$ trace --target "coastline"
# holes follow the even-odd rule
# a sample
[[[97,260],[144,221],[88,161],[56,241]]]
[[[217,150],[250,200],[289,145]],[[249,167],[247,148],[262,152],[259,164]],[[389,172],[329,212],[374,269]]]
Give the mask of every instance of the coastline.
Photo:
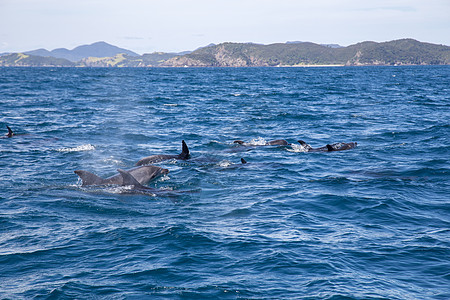
[[[0,55],[0,66],[23,67],[158,67],[297,67],[332,67],[357,66],[450,65],[450,46],[425,43],[410,39],[401,39],[388,42],[376,43],[363,42],[345,47],[335,49],[312,43],[259,45],[242,43],[223,43],[197,49],[188,53],[152,53],[135,56],[125,54],[121,48],[108,56],[102,53],[95,44],[89,45],[90,53],[79,53],[74,50],[66,50],[74,55],[78,55],[76,60],[60,56],[56,57],[35,55],[28,53],[11,53],[4,55]]]
[[[450,66],[449,64],[328,64],[314,65],[308,64],[310,65],[288,65],[266,66],[185,66],[140,66],[116,66],[112,65],[104,66],[90,66],[76,65],[72,66],[54,65],[0,65],[0,68],[72,68],[111,69],[120,69],[124,68],[139,69],[147,68],[166,69],[189,68],[193,69],[204,68],[270,68],[314,68],[337,67],[399,67],[442,66]]]
[[[299,64],[297,65],[281,65],[278,67],[296,67],[294,68],[300,67],[304,67],[308,68],[313,67],[342,67],[347,66],[349,65],[341,64],[307,64],[303,65]]]

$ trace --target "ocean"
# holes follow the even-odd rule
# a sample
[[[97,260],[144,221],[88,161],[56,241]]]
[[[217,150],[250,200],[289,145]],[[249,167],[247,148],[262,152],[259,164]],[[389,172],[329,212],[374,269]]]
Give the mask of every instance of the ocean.
[[[0,134],[7,134],[6,124],[16,136],[0,139],[0,299],[450,299],[450,66],[445,66],[261,68],[0,68]],[[117,169],[129,170],[141,158],[156,154],[180,154],[182,139],[188,145],[191,156],[188,160],[171,159],[154,164],[170,171],[146,184],[153,192],[136,192],[129,186],[83,186],[73,170],[86,170],[104,178],[118,174]],[[306,152],[297,140],[302,140],[316,148],[335,143],[357,142],[357,148],[343,151]],[[276,139],[285,139],[290,145],[268,146],[263,144]],[[234,140],[244,140],[252,146],[237,145]]]

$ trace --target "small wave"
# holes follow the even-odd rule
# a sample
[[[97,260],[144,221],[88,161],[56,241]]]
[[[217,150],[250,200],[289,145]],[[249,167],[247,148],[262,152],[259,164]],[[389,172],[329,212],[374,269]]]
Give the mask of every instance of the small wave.
[[[167,103],[162,105],[166,106],[170,106],[175,107],[179,105],[177,104]]]
[[[238,208],[240,209],[235,209],[221,216],[221,217],[226,218],[233,218],[246,217],[251,215],[252,213],[251,209],[247,208]]]
[[[60,148],[56,150],[59,152],[73,152],[88,151],[95,150],[95,148],[93,145],[89,144],[84,144],[86,145],[81,145],[76,147],[70,148]]]
[[[225,142],[217,140],[211,140],[210,142],[205,145],[212,145],[216,144],[223,145],[235,145],[232,141],[230,142],[226,141],[228,142]]]
[[[407,145],[407,143],[402,143],[398,144],[395,144],[386,146],[386,148],[393,148],[402,147]]]

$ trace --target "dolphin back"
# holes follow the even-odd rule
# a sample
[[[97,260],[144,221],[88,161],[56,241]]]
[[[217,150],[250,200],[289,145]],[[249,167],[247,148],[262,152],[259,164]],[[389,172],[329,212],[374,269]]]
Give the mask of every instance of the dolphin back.
[[[340,151],[352,149],[356,147],[357,146],[357,142],[351,142],[349,143],[343,143],[327,144],[326,146],[329,152],[330,151]]]
[[[303,148],[304,146],[304,148],[306,151],[310,151],[314,149],[308,144],[302,140],[298,140],[298,144],[299,142]]]
[[[178,155],[154,155],[143,158],[139,160],[136,164],[136,166],[141,166],[159,162],[166,160],[173,159],[180,159],[185,160],[190,158],[190,153],[188,147],[185,142],[186,141],[182,140],[182,152]]]
[[[157,163],[162,161],[171,159],[175,158],[179,158],[178,157],[177,155],[153,155],[140,159],[136,164],[136,166],[141,166],[148,165],[153,163]]]
[[[118,172],[122,175],[123,181],[123,185],[125,186],[129,185],[140,188],[144,188],[130,173],[126,171],[121,169],[117,169]]]
[[[101,185],[105,183],[105,180],[102,178],[90,172],[82,170],[77,170],[73,172],[78,175],[82,180],[82,184],[83,186],[90,185]]]
[[[281,140],[276,140],[270,141],[266,144],[269,145],[278,145],[282,146],[285,145],[289,145],[289,144],[286,140],[280,139]]]
[[[145,184],[152,180],[153,179],[161,175],[169,174],[169,170],[157,166],[148,165],[144,166],[137,167],[126,171],[132,176],[141,184]]]
[[[131,173],[121,169],[117,169],[118,173],[119,172],[123,179],[123,185],[126,186],[132,186],[132,192],[141,193],[146,193],[150,192],[153,194],[156,190],[152,188],[144,186],[138,182],[138,180],[130,174]]]

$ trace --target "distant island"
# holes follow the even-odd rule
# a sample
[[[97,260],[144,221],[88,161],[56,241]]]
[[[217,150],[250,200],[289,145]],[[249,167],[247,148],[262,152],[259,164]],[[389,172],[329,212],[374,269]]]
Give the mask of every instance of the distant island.
[[[344,47],[334,44],[322,45],[309,42],[291,42],[266,45],[251,43],[231,43],[211,44],[191,52],[175,53],[165,53],[161,52],[139,55],[131,51],[102,42],[80,46],[72,50],[63,49],[56,49],[52,51],[41,49],[20,53],[12,53],[0,55],[0,67],[7,67],[285,67],[318,66],[350,66],[433,65],[450,65],[450,46],[420,42],[413,39],[402,39],[393,41],[379,43],[373,42],[364,42]]]

